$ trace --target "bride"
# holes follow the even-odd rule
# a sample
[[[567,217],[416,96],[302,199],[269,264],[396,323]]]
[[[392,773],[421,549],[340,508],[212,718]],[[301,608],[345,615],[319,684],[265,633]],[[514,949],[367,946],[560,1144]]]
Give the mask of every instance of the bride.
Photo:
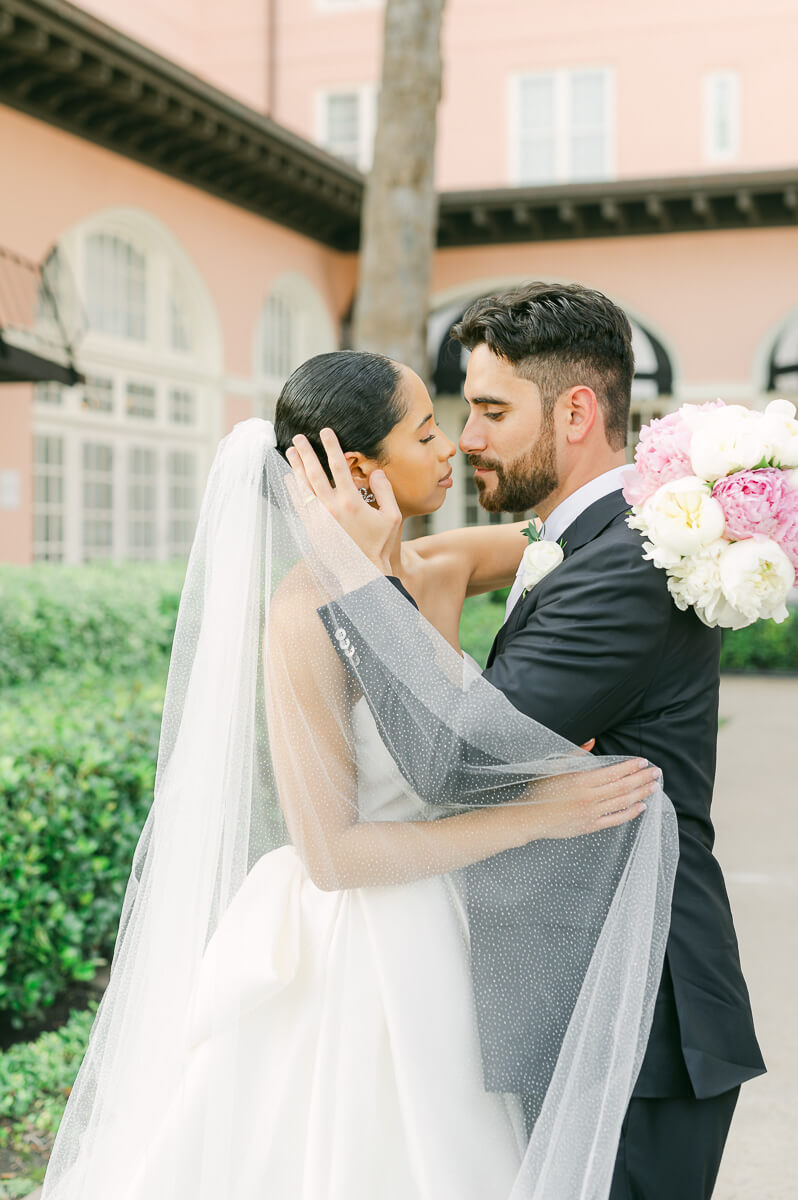
[[[648,763],[597,759],[517,712],[460,653],[457,630],[464,598],[511,582],[523,547],[517,526],[495,526],[424,538],[397,547],[395,573],[419,601],[419,618],[315,500],[303,492],[286,461],[294,436],[305,436],[319,449],[318,429],[335,429],[364,503],[373,503],[366,480],[381,465],[405,519],[434,511],[444,502],[455,448],[436,425],[427,389],[410,370],[378,355],[343,351],[310,359],[287,380],[274,421],[246,420],[221,442],[210,473],[182,595],[166,692],[154,800],[134,856],[110,976],[48,1166],[42,1200],[543,1200],[607,1196],[622,1118],[646,1042],[662,960],[676,851],[672,811]],[[555,915],[531,937],[525,969],[575,991],[568,1028],[544,1047],[548,1063],[539,1114],[530,1131],[518,1096],[486,1090],[490,1071],[480,1039],[469,956],[469,868],[479,862],[482,897],[489,896],[497,946],[505,935],[500,887],[491,893],[491,862],[502,860],[502,881],[509,864]],[[458,792],[428,803],[408,790],[397,748],[388,745],[357,685],[358,644],[383,660],[388,685],[443,722],[471,752]],[[581,936],[575,939],[547,849],[566,844],[580,877]],[[332,604],[348,621],[335,634],[353,668],[345,673],[318,612]],[[427,668],[432,660],[452,684],[444,712]],[[524,979],[506,979],[497,990],[507,1005],[524,995]],[[367,583],[373,600],[366,618],[347,599]]]

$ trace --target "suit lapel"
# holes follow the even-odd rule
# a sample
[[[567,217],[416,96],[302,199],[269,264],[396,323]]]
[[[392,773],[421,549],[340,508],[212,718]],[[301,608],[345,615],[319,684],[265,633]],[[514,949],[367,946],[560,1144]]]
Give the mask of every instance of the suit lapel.
[[[631,507],[624,497],[622,491],[618,490],[596,501],[581,513],[562,535],[565,559],[569,557],[576,551],[593,540],[613,521],[624,512],[628,512]]]
[[[565,559],[596,538],[615,519],[630,508],[620,489],[594,502],[566,529],[561,539]],[[497,654],[501,652],[505,639],[524,624],[538,602],[540,583],[523,597],[519,598],[510,615],[496,636],[487,661],[487,666],[491,665]]]

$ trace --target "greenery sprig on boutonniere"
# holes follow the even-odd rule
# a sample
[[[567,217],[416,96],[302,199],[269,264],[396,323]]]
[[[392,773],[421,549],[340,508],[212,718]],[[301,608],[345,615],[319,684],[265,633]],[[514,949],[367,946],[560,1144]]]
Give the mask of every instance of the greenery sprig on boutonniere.
[[[522,559],[523,573],[523,585],[522,598],[526,596],[527,592],[563,561],[566,542],[562,539],[558,542],[547,540],[541,536],[541,530],[531,519],[521,533],[529,542]]]

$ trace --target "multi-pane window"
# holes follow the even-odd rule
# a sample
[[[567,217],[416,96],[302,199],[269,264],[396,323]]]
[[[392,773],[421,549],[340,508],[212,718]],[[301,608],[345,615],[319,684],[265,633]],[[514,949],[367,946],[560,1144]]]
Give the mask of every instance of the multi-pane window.
[[[66,233],[57,251],[64,260],[48,259],[48,284],[56,286],[60,272],[76,264],[82,284],[80,290],[90,318],[87,335],[80,343],[77,364],[85,380],[71,387],[43,383],[35,388],[34,433],[37,438],[33,524],[36,557],[74,563],[97,558],[162,560],[185,555],[192,541],[206,465],[213,452],[221,397],[219,390],[220,349],[215,320],[198,274],[155,220],[119,212]],[[275,303],[277,320],[269,353],[277,370],[294,367],[295,330],[305,325],[292,316],[293,297]],[[11,486],[3,476],[0,485]]]
[[[86,411],[112,413],[114,407],[113,398],[113,380],[105,376],[87,375],[83,391],[83,406]]]
[[[83,523],[82,554],[84,561],[111,557],[113,550],[113,472],[114,454],[112,445],[88,441],[82,443],[82,481]]]
[[[728,162],[739,155],[740,119],[739,75],[734,71],[712,72],[704,79],[704,129],[705,157],[711,162]]]
[[[156,389],[152,384],[129,380],[126,386],[126,416],[131,417],[152,420],[156,415]]]
[[[169,392],[169,419],[172,423],[187,425],[195,425],[197,420],[196,401],[195,395],[191,390],[176,388],[172,388]]]
[[[514,179],[519,184],[547,184],[564,181],[595,180],[609,177],[612,172],[613,130],[612,77],[608,69],[598,68],[521,75],[514,80]]]
[[[189,315],[180,302],[173,289],[169,298],[169,310],[170,344],[172,349],[184,352],[191,351],[193,343],[191,325]]]
[[[147,340],[147,298],[146,257],[125,240],[113,234],[100,232],[87,236],[85,250],[85,294],[90,327],[99,332],[139,341]]]
[[[358,92],[331,94],[326,97],[326,111],[325,146],[333,153],[353,165],[358,165],[360,146],[359,138],[360,130],[360,98]]]
[[[365,171],[369,169],[371,164],[376,121],[376,92],[372,86],[363,86],[345,90],[327,91],[319,94],[319,140],[326,149],[351,165]]]
[[[135,559],[153,559],[156,553],[157,453],[155,447],[129,446],[128,451],[128,557]]]
[[[297,323],[300,317],[290,299],[276,291],[268,298],[263,316],[262,345],[262,358],[261,367],[263,375],[268,378],[284,379],[289,375],[297,364],[295,360],[295,347],[298,341]]]
[[[34,487],[33,520],[34,524],[33,553],[35,561],[62,562],[64,554],[64,438],[59,436],[37,434],[34,439]]]
[[[36,383],[34,390],[34,397],[37,404],[56,406],[60,407],[63,406],[64,394],[64,389],[62,385],[51,381]]]
[[[522,182],[550,182],[557,178],[557,130],[555,90],[556,80],[554,74],[522,77],[518,83],[518,175]]]
[[[172,450],[167,454],[168,532],[168,552],[170,558],[187,556],[193,538],[196,518],[197,466],[196,456],[193,452]]]

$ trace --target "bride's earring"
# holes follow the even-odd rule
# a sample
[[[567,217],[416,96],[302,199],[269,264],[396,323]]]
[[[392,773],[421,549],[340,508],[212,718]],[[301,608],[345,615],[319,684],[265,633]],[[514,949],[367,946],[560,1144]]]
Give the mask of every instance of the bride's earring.
[[[359,491],[363,499],[366,503],[370,503],[374,502],[375,498],[374,494],[365,487],[360,487]]]

